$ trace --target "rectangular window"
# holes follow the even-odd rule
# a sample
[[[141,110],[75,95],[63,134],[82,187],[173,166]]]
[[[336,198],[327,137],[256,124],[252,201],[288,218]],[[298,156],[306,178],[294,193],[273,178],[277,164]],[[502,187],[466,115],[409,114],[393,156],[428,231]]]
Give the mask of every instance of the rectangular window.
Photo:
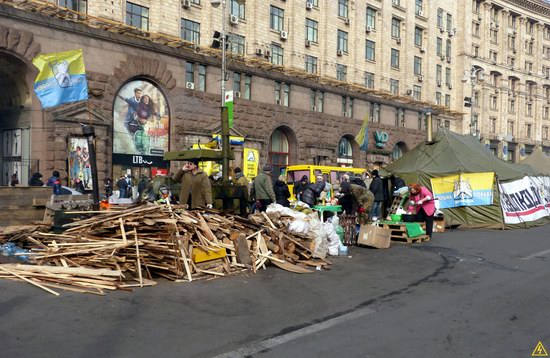
[[[308,19],[306,17],[306,40],[308,40],[314,43],[318,43],[318,22],[314,20]]]
[[[206,91],[206,66],[204,65],[199,65],[198,80],[198,86],[197,90],[202,91]]]
[[[442,81],[442,66],[440,65],[436,65],[436,82],[441,83]]]
[[[498,108],[498,97],[495,95],[490,97],[490,102],[491,110],[497,110]]]
[[[542,140],[547,140],[549,139],[548,134],[549,130],[547,129],[550,127],[546,126],[543,126],[542,129]]]
[[[445,107],[450,108],[451,102],[451,96],[449,94],[445,94]]]
[[[317,57],[306,55],[305,58],[305,71],[308,72],[306,73],[317,74]]]
[[[473,36],[478,37],[480,37],[480,24],[477,22],[473,22],[472,25],[472,32]]]
[[[424,130],[425,128],[425,117],[423,113],[422,112],[418,112],[418,128],[416,129],[420,130]]]
[[[532,135],[532,124],[526,124],[526,138],[531,139]]]
[[[370,29],[375,29],[376,27],[376,18],[377,10],[370,7],[367,7],[366,20],[366,26],[372,28]]]
[[[75,11],[82,13],[87,13],[87,0],[58,0],[57,3],[60,7],[64,7],[69,9]]]
[[[512,114],[516,113],[515,112],[515,100],[513,99],[509,99],[508,104],[508,112]]]
[[[392,18],[391,36],[394,38],[400,38],[400,32],[401,24],[401,20],[400,20],[396,18]]]
[[[550,107],[543,107],[543,117],[544,119],[548,119],[550,115]]]
[[[374,89],[375,84],[374,81],[374,73],[366,72],[365,73],[365,87],[369,88],[370,89]]]
[[[437,37],[436,42],[436,55],[441,56],[443,55],[443,51],[442,38],[438,37]]]
[[[191,42],[198,45],[200,44],[200,23],[189,20],[182,18],[181,21],[181,25],[180,30],[181,34],[181,38],[186,41]]]
[[[284,51],[282,47],[280,45],[276,44],[272,44],[271,47],[271,63],[277,65],[283,65],[284,55]]]
[[[310,110],[315,111],[316,109],[316,99],[317,91],[315,90],[310,90]]]
[[[193,4],[200,5],[200,0],[191,0],[192,5]]]
[[[375,61],[375,42],[370,40],[366,40],[366,46],[365,59],[371,61]]]
[[[130,2],[126,2],[126,25],[133,26],[145,31],[149,31],[149,8],[141,6]]]
[[[346,96],[342,96],[341,99],[341,108],[342,116],[346,116],[347,114],[347,98]]]
[[[186,82],[195,84],[194,77],[194,63],[190,62],[186,62]]]
[[[394,117],[394,126],[398,127],[400,124],[400,110],[397,108],[395,108]]]
[[[275,93],[274,91],[275,97],[275,103],[280,105],[281,103],[282,105],[281,98],[281,90],[282,86],[281,82],[277,81],[275,81]]]
[[[337,80],[344,81],[348,80],[347,79],[347,66],[341,64],[337,64]]]
[[[318,4],[318,0],[306,0],[307,2],[312,4],[314,7],[318,7],[319,6]]]
[[[422,97],[421,96],[421,86],[415,85],[413,87],[413,98],[418,101],[421,101]]]
[[[324,92],[320,91],[319,93],[318,91],[317,111],[322,113],[324,110]]]
[[[347,18],[349,17],[348,10],[349,12],[348,1],[349,0],[338,0],[338,16],[342,17]]]
[[[241,4],[239,4],[239,1],[235,0],[230,0],[230,14],[236,16],[240,19],[244,20],[245,18],[245,6],[244,2]]]
[[[446,18],[446,28],[448,32],[451,32],[453,27],[453,23],[452,16],[451,14],[447,13]]]
[[[442,96],[441,92],[436,92],[435,100],[436,104],[437,105],[441,105],[442,103],[441,98],[442,100]]]
[[[514,121],[508,121],[508,125],[507,132],[508,130],[507,134],[514,136]]]
[[[496,133],[497,119],[493,117],[491,118],[490,119],[490,133]]]
[[[446,52],[445,54],[448,59],[452,58],[451,57],[451,40],[449,39],[447,39],[446,44]]]
[[[528,117],[532,117],[532,105],[531,103],[527,103],[526,106],[526,116]]]
[[[415,46],[421,47],[422,45],[423,29],[418,27],[415,27],[415,33],[414,40]]]
[[[284,30],[284,10],[274,6],[270,6],[270,27],[272,30],[279,31],[279,32]]]
[[[245,54],[245,37],[237,34],[229,33],[228,36],[228,46],[230,47],[227,47],[231,53],[238,55],[244,56]]]
[[[397,69],[399,68],[399,50],[395,49],[391,49],[391,67]]]
[[[419,15],[423,16],[423,0],[415,0],[415,15]]]
[[[290,89],[290,85],[285,83],[283,87],[284,89],[283,102],[283,106],[288,107],[289,107]]]
[[[348,98],[348,109],[347,116],[351,118],[353,118],[354,106],[354,99],[352,98]]]
[[[348,52],[348,33],[344,31],[338,30],[337,35],[337,50],[346,53]]]
[[[414,59],[414,74],[417,75],[422,75],[422,58],[415,56]]]
[[[380,105],[377,103],[370,103],[369,112],[369,120],[372,122],[380,122]]]
[[[395,95],[398,95],[399,93],[399,81],[395,79],[390,79],[390,92]]]
[[[438,9],[437,12],[437,27],[441,29],[444,28],[443,19],[444,13],[443,9]]]
[[[491,29],[490,32],[490,41],[494,44],[496,44],[498,41],[498,30],[494,29]]]
[[[323,110],[324,92],[314,90],[310,90],[310,108],[312,111],[323,112]]]
[[[451,68],[447,67],[446,66],[445,73],[445,84],[448,86],[452,84],[451,75]]]
[[[251,84],[252,76],[248,75],[245,75],[245,85],[244,89],[243,98],[249,100],[251,99]]]
[[[233,91],[240,92],[241,90],[241,74],[239,73],[234,73],[233,78]]]

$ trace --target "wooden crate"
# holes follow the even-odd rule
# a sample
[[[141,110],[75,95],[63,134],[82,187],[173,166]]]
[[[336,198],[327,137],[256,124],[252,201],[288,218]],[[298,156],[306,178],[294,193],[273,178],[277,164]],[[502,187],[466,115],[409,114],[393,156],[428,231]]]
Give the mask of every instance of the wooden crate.
[[[390,237],[392,241],[402,241],[411,244],[416,242],[420,242],[429,241],[430,237],[427,235],[422,235],[412,238],[408,236],[407,231],[405,224],[383,224],[383,227],[389,229],[391,233]],[[425,231],[425,224],[422,222],[421,226]]]

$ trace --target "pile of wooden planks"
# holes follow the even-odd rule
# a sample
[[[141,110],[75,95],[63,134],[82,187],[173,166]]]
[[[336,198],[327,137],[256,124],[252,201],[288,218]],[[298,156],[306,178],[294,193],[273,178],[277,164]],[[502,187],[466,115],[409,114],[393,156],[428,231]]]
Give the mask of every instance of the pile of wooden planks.
[[[0,278],[8,278],[27,282],[56,294],[58,289],[87,293],[102,294],[107,290],[125,289],[154,285],[156,278],[161,277],[180,282],[217,278],[249,270],[256,272],[270,262],[286,270],[299,273],[310,273],[308,266],[327,267],[328,261],[314,258],[312,239],[285,234],[285,220],[276,220],[278,226],[265,214],[249,219],[219,213],[215,211],[187,211],[178,206],[150,204],[126,209],[82,214],[90,216],[65,225],[66,231],[62,234],[56,234],[41,230],[27,229],[23,232],[0,233],[0,242],[11,241],[30,250],[31,262],[37,265],[0,265]]]

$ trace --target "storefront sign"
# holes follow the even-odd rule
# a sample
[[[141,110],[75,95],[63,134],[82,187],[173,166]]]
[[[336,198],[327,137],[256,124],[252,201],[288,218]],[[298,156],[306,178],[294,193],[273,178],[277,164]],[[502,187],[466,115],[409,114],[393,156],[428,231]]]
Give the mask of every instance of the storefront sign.
[[[163,157],[155,156],[128,155],[123,154],[113,154],[113,164],[125,166],[130,167],[156,167],[167,168],[169,165],[169,161],[164,161]]]
[[[374,132],[375,146],[378,148],[384,148],[389,138],[389,136],[386,132],[380,131],[376,131]]]
[[[259,160],[259,153],[257,149],[243,148],[243,157],[244,155],[243,161],[244,165],[243,166],[243,174],[247,179],[251,180],[255,178],[258,174]]]
[[[389,156],[377,154],[368,154],[367,157],[367,162],[372,163],[389,163]]]
[[[550,215],[550,177],[530,177],[526,176],[519,180],[499,184],[500,192],[500,199],[504,217],[504,222],[508,224],[519,224],[524,222],[533,221]]]
[[[123,86],[117,94],[114,105],[113,116],[113,164],[120,165],[124,163],[118,162],[114,158],[130,157],[122,159],[125,163],[129,162],[134,165],[148,165],[151,161],[148,157],[162,157],[169,148],[169,132],[170,124],[169,111],[166,99],[160,90],[153,84],[147,81],[138,80],[130,82]]]
[[[465,206],[474,206],[491,205],[493,202],[493,190],[494,172],[488,172],[486,173],[467,173],[430,179],[433,193],[435,198],[439,200],[439,206],[441,209]]]

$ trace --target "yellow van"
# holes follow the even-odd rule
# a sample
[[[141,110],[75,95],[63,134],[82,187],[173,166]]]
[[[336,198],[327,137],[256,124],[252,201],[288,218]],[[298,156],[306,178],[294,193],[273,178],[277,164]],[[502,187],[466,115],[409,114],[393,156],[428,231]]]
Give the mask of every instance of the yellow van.
[[[298,183],[304,175],[308,177],[310,183],[316,182],[316,177],[322,174],[327,182],[334,184],[338,183],[340,178],[346,173],[357,175],[362,175],[366,169],[346,167],[329,166],[309,165],[291,165],[286,168],[286,181],[288,185],[290,193],[292,194],[291,198],[295,199],[293,192],[294,183]]]

